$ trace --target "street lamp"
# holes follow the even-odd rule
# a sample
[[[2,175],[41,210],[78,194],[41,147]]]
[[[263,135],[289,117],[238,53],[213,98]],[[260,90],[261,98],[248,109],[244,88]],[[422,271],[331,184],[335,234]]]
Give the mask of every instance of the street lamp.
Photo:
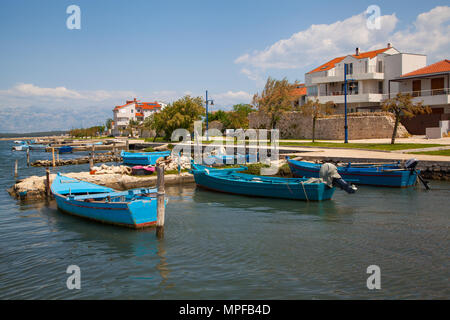
[[[354,81],[354,79],[347,79],[347,72],[348,64],[345,64],[344,62],[344,95],[345,113],[345,123],[344,127],[345,131],[345,139],[344,143],[348,143],[348,131],[347,112],[347,80]]]
[[[206,102],[206,135],[207,141],[209,141],[208,128],[208,104],[211,103],[211,105],[214,105],[214,101],[212,99],[208,100],[208,92],[206,89],[206,100],[205,98]]]

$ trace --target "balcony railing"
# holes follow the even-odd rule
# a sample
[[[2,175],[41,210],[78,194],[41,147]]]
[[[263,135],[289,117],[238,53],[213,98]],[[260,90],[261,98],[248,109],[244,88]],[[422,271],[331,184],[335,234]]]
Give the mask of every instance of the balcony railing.
[[[413,97],[428,96],[445,95],[449,95],[450,93],[450,88],[442,88],[440,89],[424,90],[408,92],[402,92],[403,94],[408,93],[410,93]]]
[[[384,72],[384,68],[373,65],[365,66],[367,65],[361,65],[355,66],[354,64],[353,68],[352,73],[349,73],[349,70],[347,70],[347,77],[350,77],[349,78],[353,75],[367,74],[374,73],[382,73]],[[326,76],[331,77],[344,77],[344,68],[342,67],[340,68],[335,68],[327,71]]]

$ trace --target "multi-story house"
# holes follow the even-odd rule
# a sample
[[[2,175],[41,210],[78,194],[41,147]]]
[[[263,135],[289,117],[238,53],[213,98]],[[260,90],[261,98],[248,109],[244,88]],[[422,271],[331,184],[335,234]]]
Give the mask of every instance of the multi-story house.
[[[113,133],[114,135],[118,135],[122,130],[126,129],[130,122],[130,120],[141,122],[146,118],[157,112],[161,111],[166,105],[166,104],[159,102],[141,102],[135,98],[133,100],[129,100],[123,105],[116,106],[113,110],[114,115],[113,122],[114,120]]]
[[[430,106],[432,114],[419,115],[409,119],[403,119],[402,122],[411,134],[425,134],[425,128],[439,127],[439,121],[450,120],[450,60],[443,60],[438,62],[402,75],[389,81],[396,84],[401,93],[409,93],[414,97],[413,101],[422,101],[424,105]],[[395,94],[391,92],[391,97]]]
[[[307,94],[308,98],[316,98],[322,103],[333,102],[336,109],[335,113],[344,113],[345,92],[344,83],[344,66],[347,65],[347,112],[369,112],[380,111],[381,103],[387,97],[390,92],[399,92],[399,83],[389,81],[403,75],[426,66],[426,56],[419,54],[401,53],[390,44],[387,47],[377,50],[362,52],[357,48],[355,54],[335,58],[305,74],[305,84],[307,88]]]

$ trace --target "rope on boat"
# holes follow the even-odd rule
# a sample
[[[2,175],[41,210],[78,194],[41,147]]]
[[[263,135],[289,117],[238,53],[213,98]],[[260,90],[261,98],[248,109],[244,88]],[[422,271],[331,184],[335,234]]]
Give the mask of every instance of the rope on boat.
[[[301,185],[302,185],[305,196],[307,201],[309,201],[306,191],[304,186],[304,182],[302,181],[301,180]]]

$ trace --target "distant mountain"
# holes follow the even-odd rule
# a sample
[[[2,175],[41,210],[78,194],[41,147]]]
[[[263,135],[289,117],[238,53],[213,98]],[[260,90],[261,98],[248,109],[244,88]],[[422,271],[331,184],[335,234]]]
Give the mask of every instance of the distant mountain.
[[[25,137],[34,137],[51,136],[64,135],[68,133],[68,131],[49,131],[45,132],[41,132],[21,133],[0,133],[0,138],[6,138]]]

